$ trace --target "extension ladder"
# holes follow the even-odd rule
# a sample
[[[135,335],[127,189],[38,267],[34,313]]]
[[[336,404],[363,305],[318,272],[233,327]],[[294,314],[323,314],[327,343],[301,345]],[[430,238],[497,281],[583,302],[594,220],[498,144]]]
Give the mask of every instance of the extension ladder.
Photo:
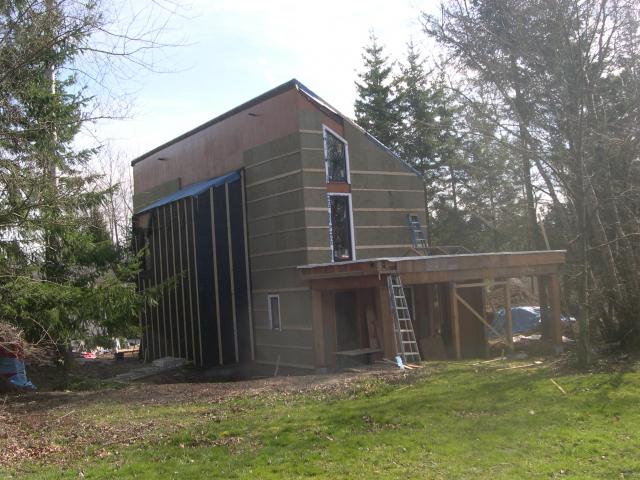
[[[421,359],[412,323],[410,312],[402,284],[399,276],[391,274],[387,278],[388,290],[394,319],[397,349],[399,354],[405,363],[414,362],[419,362]]]
[[[407,214],[407,220],[411,235],[412,243],[414,249],[423,249],[426,253],[427,248],[427,244],[425,236],[421,226],[420,221],[417,215]]]

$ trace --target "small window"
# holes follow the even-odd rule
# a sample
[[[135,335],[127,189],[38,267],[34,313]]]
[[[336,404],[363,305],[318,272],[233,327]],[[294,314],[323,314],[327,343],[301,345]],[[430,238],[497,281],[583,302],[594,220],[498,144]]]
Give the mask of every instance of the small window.
[[[348,183],[348,168],[347,147],[346,143],[331,132],[325,126],[324,133],[324,146],[327,176],[327,183]]]
[[[332,257],[332,261],[337,262],[353,260],[353,248],[351,222],[350,195],[334,195],[328,195],[330,215],[330,241]]]
[[[268,295],[268,304],[269,318],[271,329],[276,330],[281,330],[280,307],[280,300],[278,295]]]

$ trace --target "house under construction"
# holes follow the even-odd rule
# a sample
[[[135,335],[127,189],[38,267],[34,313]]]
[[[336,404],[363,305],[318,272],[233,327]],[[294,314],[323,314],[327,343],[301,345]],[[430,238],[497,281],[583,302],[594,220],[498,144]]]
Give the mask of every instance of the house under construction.
[[[562,251],[445,255],[429,255],[421,225],[425,224],[424,187],[421,177],[391,151],[296,80],[292,80],[152,150],[133,161],[136,247],[145,251],[144,266],[138,281],[142,290],[165,284],[159,303],[140,312],[143,357],[149,360],[166,356],[183,357],[197,365],[206,366],[259,363],[308,368],[329,368],[350,357],[393,358],[399,353],[408,361],[430,357],[436,349],[451,358],[483,356],[487,348],[484,289],[487,284],[508,286],[507,278],[527,276],[545,277],[550,301],[553,342],[561,344],[560,304],[558,272],[565,259]],[[507,304],[507,344],[511,339]]]

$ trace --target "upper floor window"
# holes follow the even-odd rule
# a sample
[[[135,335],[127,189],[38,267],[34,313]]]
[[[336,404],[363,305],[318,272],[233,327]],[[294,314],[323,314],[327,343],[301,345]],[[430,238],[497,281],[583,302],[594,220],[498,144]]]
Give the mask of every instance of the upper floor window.
[[[347,143],[336,134],[326,127],[323,128],[324,137],[324,148],[327,176],[327,183],[349,183],[348,158]]]

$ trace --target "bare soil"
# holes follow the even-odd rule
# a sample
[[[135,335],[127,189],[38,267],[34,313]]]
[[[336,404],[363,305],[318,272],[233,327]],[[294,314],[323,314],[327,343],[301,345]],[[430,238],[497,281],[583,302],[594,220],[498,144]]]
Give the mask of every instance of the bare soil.
[[[396,378],[402,375],[396,368],[383,366],[350,372],[316,375],[301,375],[257,378],[245,380],[220,382],[186,381],[178,384],[179,379],[194,379],[193,371],[175,371],[168,375],[172,378],[149,378],[143,383],[134,383],[116,388],[82,391],[40,391],[0,396],[0,467],[16,467],[27,461],[54,463],[63,466],[70,459],[79,455],[88,448],[112,449],[147,441],[155,441],[181,428],[180,423],[132,416],[128,426],[110,425],[99,413],[101,405],[111,411],[120,407],[155,407],[165,405],[211,405],[211,411],[206,414],[213,418],[223,415],[219,403],[242,396],[272,398],[310,392],[322,394],[345,392],[367,378]],[[82,374],[111,378],[115,374],[140,366],[139,362],[125,360],[111,364],[87,363],[77,371]],[[154,383],[167,380],[173,383]]]

